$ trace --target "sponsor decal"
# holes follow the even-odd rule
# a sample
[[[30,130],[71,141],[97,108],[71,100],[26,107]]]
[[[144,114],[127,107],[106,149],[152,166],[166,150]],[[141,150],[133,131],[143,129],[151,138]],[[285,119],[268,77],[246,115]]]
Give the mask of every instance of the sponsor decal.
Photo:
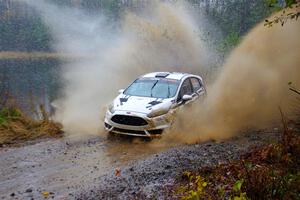
[[[120,100],[120,104],[123,105],[123,103],[127,102],[129,98],[130,97],[126,98],[127,97],[123,98],[118,99]]]
[[[154,100],[156,101],[152,101],[148,103],[150,105],[145,108],[149,108],[155,105],[162,103],[162,101],[158,101]]]

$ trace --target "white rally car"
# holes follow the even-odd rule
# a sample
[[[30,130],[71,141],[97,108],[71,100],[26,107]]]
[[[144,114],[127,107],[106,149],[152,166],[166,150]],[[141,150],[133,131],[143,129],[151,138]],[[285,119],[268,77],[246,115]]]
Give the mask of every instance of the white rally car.
[[[151,137],[160,135],[164,129],[171,127],[175,110],[180,106],[193,101],[206,94],[205,84],[200,76],[185,73],[171,72],[154,72],[142,76],[135,80],[127,89],[119,91],[119,94],[109,106],[106,114],[104,124],[107,131],[115,133],[136,136]]]

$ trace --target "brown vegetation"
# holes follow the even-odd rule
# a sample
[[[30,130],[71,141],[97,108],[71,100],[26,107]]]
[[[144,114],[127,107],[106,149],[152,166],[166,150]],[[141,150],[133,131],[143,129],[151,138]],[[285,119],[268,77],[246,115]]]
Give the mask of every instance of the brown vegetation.
[[[238,160],[228,163],[212,167],[201,168],[198,172],[184,172],[176,187],[171,189],[175,198],[184,199],[237,199],[241,200],[252,199],[298,199],[300,188],[300,141],[299,128],[293,122],[288,125],[283,116],[283,131],[278,144],[271,144],[254,148],[248,153],[244,155]]]
[[[44,111],[43,113],[43,108],[41,107],[43,118],[42,120],[37,120],[30,118],[26,116],[19,110],[15,108],[11,107],[12,108],[3,108],[0,112],[0,147],[6,145],[14,145],[19,144],[23,142],[40,138],[51,137],[61,137],[63,132],[62,131],[62,127],[60,124],[50,121]]]

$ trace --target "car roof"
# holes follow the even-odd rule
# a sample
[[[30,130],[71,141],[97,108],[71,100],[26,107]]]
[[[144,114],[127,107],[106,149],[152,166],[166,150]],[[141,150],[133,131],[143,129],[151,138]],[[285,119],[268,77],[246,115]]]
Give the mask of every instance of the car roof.
[[[142,76],[144,78],[158,78],[156,77],[166,78],[180,80],[184,77],[192,74],[183,73],[179,72],[151,72],[153,73],[149,73]]]

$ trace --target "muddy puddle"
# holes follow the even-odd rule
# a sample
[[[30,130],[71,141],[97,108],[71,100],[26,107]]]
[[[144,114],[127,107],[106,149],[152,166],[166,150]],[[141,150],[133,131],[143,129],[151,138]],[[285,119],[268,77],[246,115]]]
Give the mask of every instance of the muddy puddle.
[[[169,143],[161,142],[160,139],[155,139],[151,140],[146,138],[140,138],[125,136],[117,136],[113,135],[115,136],[110,136],[106,138],[107,147],[104,151],[107,157],[110,157],[112,162],[119,163],[117,164],[123,165],[133,161],[137,159],[141,159],[150,155],[156,154],[163,151],[175,146],[179,146],[178,145],[171,143]]]

